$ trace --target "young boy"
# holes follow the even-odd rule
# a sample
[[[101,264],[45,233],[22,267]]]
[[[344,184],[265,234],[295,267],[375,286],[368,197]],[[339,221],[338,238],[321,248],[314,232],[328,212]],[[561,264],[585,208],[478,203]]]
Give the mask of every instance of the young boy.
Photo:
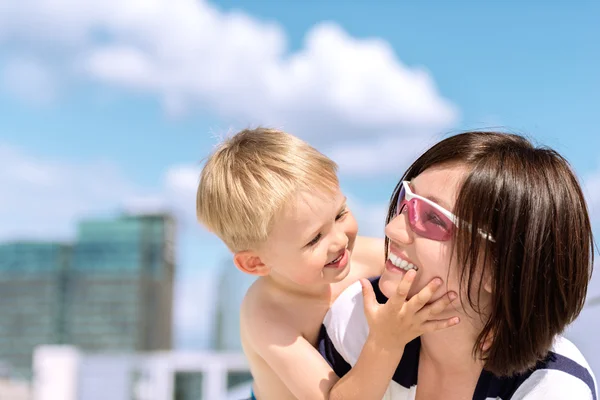
[[[365,311],[369,321],[369,337],[356,364],[350,373],[340,380],[315,348],[324,317],[333,301],[347,287],[361,278],[380,275],[383,265],[383,240],[357,238],[357,223],[347,207],[345,197],[340,190],[335,163],[302,140],[281,131],[260,128],[240,132],[220,145],[209,158],[201,174],[197,195],[197,214],[199,221],[222,240],[232,252],[235,265],[243,272],[259,277],[246,294],[241,309],[241,340],[254,380],[253,395],[260,400],[305,399],[381,399],[402,355],[404,345],[425,331],[450,326],[454,321],[448,320],[425,324],[427,320],[444,309],[451,301],[449,296],[425,306],[442,282],[436,279],[409,301],[404,301],[415,273],[408,273],[396,296],[383,306],[371,298],[365,300]]]

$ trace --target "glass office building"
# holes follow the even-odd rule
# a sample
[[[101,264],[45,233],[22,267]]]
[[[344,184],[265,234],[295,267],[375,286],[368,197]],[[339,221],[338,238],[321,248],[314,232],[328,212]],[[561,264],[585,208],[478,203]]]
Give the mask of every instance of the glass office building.
[[[31,356],[34,347],[40,344],[72,344],[86,350],[101,351],[138,351],[165,350],[171,348],[173,285],[175,269],[174,250],[174,220],[168,215],[125,216],[111,220],[84,220],[79,225],[76,239],[72,244],[25,242],[0,244],[0,292],[2,296],[0,303],[0,360],[9,366],[13,375],[28,377],[31,373]]]
[[[64,342],[63,333],[64,309],[62,305],[64,290],[64,277],[69,264],[70,246],[59,243],[24,242],[0,244],[0,291],[1,295],[0,306],[0,361],[6,366],[7,374],[17,378],[28,378],[30,374],[31,357],[33,348],[40,343],[58,344]]]
[[[69,343],[86,350],[96,351],[105,349],[129,351],[145,351],[171,348],[172,304],[173,295],[174,259],[173,253],[174,229],[172,218],[162,215],[152,215],[106,220],[83,221],[79,226],[77,241],[73,247],[66,302],[67,334]]]

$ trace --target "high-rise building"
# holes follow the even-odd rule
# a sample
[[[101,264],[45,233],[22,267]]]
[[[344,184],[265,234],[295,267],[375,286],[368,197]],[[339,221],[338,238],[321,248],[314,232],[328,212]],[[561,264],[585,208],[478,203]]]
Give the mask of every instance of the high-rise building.
[[[96,220],[84,221],[79,225],[78,239],[73,248],[66,302],[67,330],[68,343],[86,350],[104,350],[145,351],[171,348],[172,307],[173,297],[174,263],[173,249],[174,229],[172,218],[164,215],[126,217],[114,220]]]
[[[174,222],[169,215],[126,216],[110,220],[86,220],[79,224],[76,239],[73,244],[25,242],[0,244],[0,292],[2,296],[0,303],[0,361],[8,365],[12,375],[27,377],[31,374],[31,358],[34,347],[41,344],[72,344],[87,350],[100,351],[146,351],[171,349],[173,283],[175,266],[173,246],[174,242]]]
[[[30,374],[31,357],[33,348],[40,343],[58,344],[64,340],[62,333],[62,322],[64,318],[64,309],[61,304],[64,290],[64,276],[68,266],[70,246],[58,243],[20,242],[0,244],[0,291],[2,298],[0,302],[0,360],[7,370],[6,374],[16,378],[27,379]]]

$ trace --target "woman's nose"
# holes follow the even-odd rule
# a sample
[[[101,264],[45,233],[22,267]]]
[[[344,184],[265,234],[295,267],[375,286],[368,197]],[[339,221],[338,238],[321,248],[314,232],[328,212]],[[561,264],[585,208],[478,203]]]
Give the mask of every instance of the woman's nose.
[[[391,241],[406,244],[412,243],[414,239],[413,234],[408,222],[408,213],[405,211],[396,216],[389,222],[385,228],[385,234]]]

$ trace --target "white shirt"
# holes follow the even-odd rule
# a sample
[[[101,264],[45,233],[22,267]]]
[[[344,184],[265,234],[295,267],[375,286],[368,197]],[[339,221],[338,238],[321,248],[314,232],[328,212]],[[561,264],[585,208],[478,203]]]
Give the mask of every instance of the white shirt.
[[[484,370],[479,380],[472,400],[562,400],[566,399],[589,400],[597,400],[597,385],[593,374],[588,364],[575,345],[562,336],[557,336],[547,359],[539,364],[531,371],[525,374],[506,378],[499,378]],[[345,290],[336,300],[325,317],[319,341],[319,350],[333,368],[337,375],[342,377],[356,362],[369,333],[368,323],[364,314],[362,290],[359,281]],[[417,338],[406,345],[403,356],[383,399],[388,400],[414,400],[416,394],[418,363],[421,339]],[[378,302],[384,303],[388,300],[379,289],[379,278],[372,282]]]

